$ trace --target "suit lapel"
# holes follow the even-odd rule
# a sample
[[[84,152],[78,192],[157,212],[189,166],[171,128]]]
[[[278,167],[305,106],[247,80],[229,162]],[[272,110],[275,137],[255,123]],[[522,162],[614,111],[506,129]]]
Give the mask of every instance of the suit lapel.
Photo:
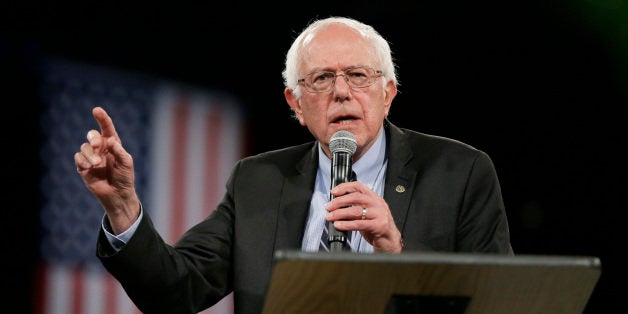
[[[305,226],[315,182],[316,170],[318,166],[318,147],[316,143],[303,157],[296,165],[292,172],[285,177],[279,206],[278,226],[275,246],[275,250],[284,249],[300,249],[301,247]]]
[[[413,153],[409,148],[410,146],[405,141],[402,130],[386,121],[389,150],[388,164],[384,194],[384,198],[388,204],[398,229],[403,233],[403,227],[404,227],[414,188],[414,182],[416,182],[417,170],[413,167],[407,167],[413,157]]]

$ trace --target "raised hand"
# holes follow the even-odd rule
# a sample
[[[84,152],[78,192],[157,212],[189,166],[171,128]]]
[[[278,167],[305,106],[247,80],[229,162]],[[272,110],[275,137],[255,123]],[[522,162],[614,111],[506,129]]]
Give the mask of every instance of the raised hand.
[[[133,158],[123,147],[121,140],[116,131],[112,120],[105,110],[99,106],[92,109],[93,116],[98,123],[101,131],[91,129],[87,134],[87,141],[80,145],[80,152],[74,153],[74,159],[77,170],[87,187],[102,205],[108,217],[115,234],[119,234],[129,228],[138,217],[140,209],[139,200],[135,190]]]

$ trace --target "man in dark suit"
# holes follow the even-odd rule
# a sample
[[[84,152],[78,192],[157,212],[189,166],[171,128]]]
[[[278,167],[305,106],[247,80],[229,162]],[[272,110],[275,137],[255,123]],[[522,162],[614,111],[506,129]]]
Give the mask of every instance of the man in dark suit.
[[[133,160],[123,147],[112,120],[101,107],[94,108],[93,115],[102,130],[90,130],[84,143],[74,157],[77,170],[88,188],[98,199],[106,211],[97,246],[97,254],[108,271],[119,280],[134,303],[145,313],[195,313],[211,306],[233,291],[236,313],[261,313],[270,278],[274,251],[282,249],[317,251],[328,247],[320,235],[330,221],[337,230],[348,232],[349,250],[358,253],[400,253],[408,251],[474,252],[512,254],[507,220],[498,180],[491,160],[485,153],[461,142],[400,128],[392,124],[387,117],[397,90],[396,73],[388,43],[371,27],[352,19],[333,17],[311,23],[295,40],[287,55],[284,72],[285,97],[299,123],[309,129],[315,141],[244,158],[236,164],[227,183],[225,196],[212,214],[186,232],[174,246],[165,243],[153,226],[135,191]],[[357,180],[339,184],[330,190],[331,152],[329,146],[331,136],[342,129],[355,136],[357,148],[352,157]]]

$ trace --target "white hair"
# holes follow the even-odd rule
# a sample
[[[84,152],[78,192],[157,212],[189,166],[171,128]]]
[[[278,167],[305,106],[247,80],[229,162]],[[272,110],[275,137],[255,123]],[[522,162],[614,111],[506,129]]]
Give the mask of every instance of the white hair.
[[[393,81],[396,86],[398,82],[395,65],[393,61],[391,49],[387,41],[371,26],[363,23],[351,18],[343,17],[328,17],[328,18],[317,20],[308,25],[297,37],[293,42],[286,55],[285,64],[285,68],[282,73],[285,87],[292,89],[295,95],[300,98],[302,93],[298,83],[298,74],[297,72],[298,62],[301,55],[301,49],[304,43],[304,39],[309,37],[325,26],[334,23],[339,23],[347,26],[357,31],[372,44],[376,56],[381,66],[385,80],[381,80],[384,87],[388,81]]]

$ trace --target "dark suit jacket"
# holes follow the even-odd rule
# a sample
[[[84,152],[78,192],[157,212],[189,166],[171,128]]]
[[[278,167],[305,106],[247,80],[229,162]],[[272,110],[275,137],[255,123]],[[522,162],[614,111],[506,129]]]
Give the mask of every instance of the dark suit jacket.
[[[261,313],[271,274],[274,251],[281,249],[300,249],[315,180],[318,154],[316,141],[245,158],[236,164],[227,183],[224,198],[212,215],[191,229],[172,247],[166,245],[154,228],[146,210],[137,231],[123,249],[114,254],[101,230],[96,253],[108,271],[119,280],[132,300],[144,313],[195,313],[215,303],[234,290],[234,304],[236,313]],[[503,200],[494,166],[487,154],[461,142],[399,128],[385,120],[388,148],[388,165],[384,195],[397,225],[403,236],[406,251],[477,252],[513,254]]]

